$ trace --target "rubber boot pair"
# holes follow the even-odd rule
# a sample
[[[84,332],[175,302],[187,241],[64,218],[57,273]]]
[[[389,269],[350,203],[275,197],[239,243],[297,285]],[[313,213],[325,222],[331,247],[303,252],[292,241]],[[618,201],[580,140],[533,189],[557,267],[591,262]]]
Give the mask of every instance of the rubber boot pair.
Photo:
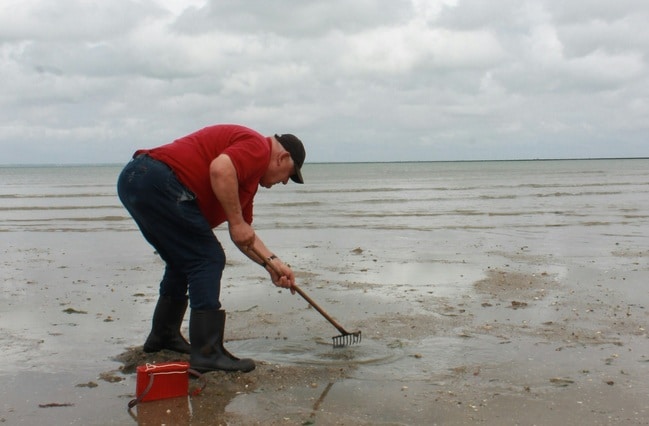
[[[191,346],[181,334],[180,329],[184,315],[186,311],[188,303],[187,298],[179,300],[171,298],[167,296],[161,296],[158,301],[154,312],[151,331],[144,344],[143,350],[148,353],[157,352],[164,349],[187,354],[191,353]]]
[[[255,368],[255,362],[251,359],[240,359],[234,356],[223,347],[224,333],[226,314],[224,310],[207,310],[203,311],[192,310],[190,316],[190,331],[191,351],[190,362],[191,368],[196,370],[202,373],[216,370],[249,372]]]

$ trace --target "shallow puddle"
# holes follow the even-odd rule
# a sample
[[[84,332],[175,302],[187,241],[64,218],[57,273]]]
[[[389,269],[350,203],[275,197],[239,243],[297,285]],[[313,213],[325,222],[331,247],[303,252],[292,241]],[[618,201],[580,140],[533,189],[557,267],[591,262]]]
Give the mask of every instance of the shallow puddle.
[[[311,341],[274,342],[270,346],[267,339],[252,339],[235,343],[238,354],[253,354],[258,359],[262,359],[270,363],[303,365],[310,366],[343,366],[353,368],[357,366],[387,364],[398,360],[404,356],[404,352],[402,348],[389,347],[384,343],[366,339],[360,343],[339,348],[334,348],[330,341],[321,340]],[[228,345],[233,346],[235,342]]]

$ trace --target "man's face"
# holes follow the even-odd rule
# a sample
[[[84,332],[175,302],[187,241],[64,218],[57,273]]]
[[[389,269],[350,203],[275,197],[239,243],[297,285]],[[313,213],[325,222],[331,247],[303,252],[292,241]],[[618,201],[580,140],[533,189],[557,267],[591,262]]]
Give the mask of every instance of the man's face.
[[[281,183],[285,185],[287,184],[290,177],[295,172],[293,160],[288,153],[283,153],[286,155],[281,155],[277,160],[271,161],[267,170],[260,180],[260,186],[264,187],[269,189],[276,184]]]

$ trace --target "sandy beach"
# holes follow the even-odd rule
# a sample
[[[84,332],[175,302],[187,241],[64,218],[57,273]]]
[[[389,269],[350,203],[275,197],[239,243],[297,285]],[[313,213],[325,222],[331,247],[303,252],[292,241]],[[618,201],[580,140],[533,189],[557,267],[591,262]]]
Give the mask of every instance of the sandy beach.
[[[116,168],[6,171],[18,183],[2,186],[1,256],[0,352],[0,423],[9,424],[127,425],[132,424],[259,425],[634,425],[649,424],[649,311],[646,168],[643,163],[560,163],[399,165],[387,166],[312,166],[311,184],[297,190],[265,193],[260,197],[256,230],[277,255],[294,267],[299,285],[349,331],[363,331],[361,343],[335,350],[330,343],[339,332],[298,296],[272,286],[265,272],[236,251],[223,228],[216,231],[228,255],[221,300],[228,313],[226,347],[238,356],[255,358],[258,367],[251,373],[207,373],[207,388],[198,396],[142,404],[130,415],[126,404],[134,397],[136,365],[186,359],[169,351],[145,355],[140,348],[149,331],[163,265],[132,224],[113,194]],[[182,328],[187,336],[188,314]],[[379,177],[392,172],[389,182]]]
[[[580,247],[577,255],[554,252],[545,239],[507,245],[507,237],[466,239],[467,232],[441,232],[431,236],[439,245],[419,240],[413,232],[394,233],[391,245],[372,239],[374,232],[348,230],[314,237],[312,232],[280,232],[266,231],[266,237],[295,268],[303,288],[347,328],[363,332],[362,344],[333,350],[330,338],[339,333],[302,300],[272,286],[262,272],[228,247],[229,265],[222,300],[229,313],[227,347],[236,354],[257,359],[258,369],[248,374],[208,373],[208,388],[199,396],[140,405],[140,424],[537,424],[647,424],[649,411],[649,341],[646,330],[649,317],[646,284],[649,252],[612,238],[601,247]],[[182,358],[172,353],[145,355],[141,350],[155,301],[160,262],[136,232],[74,233],[3,234],[3,317],[2,422],[9,424],[135,424],[125,409],[135,390],[135,365]],[[494,242],[492,250],[484,250],[487,240]],[[13,281],[27,284],[10,288]]]

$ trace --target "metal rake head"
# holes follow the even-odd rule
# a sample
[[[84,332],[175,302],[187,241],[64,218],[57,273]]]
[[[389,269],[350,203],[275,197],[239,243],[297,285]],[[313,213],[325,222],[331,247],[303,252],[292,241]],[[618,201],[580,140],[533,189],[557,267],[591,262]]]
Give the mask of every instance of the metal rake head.
[[[361,331],[351,333],[343,334],[332,338],[333,342],[333,348],[339,348],[354,344],[361,343]]]

